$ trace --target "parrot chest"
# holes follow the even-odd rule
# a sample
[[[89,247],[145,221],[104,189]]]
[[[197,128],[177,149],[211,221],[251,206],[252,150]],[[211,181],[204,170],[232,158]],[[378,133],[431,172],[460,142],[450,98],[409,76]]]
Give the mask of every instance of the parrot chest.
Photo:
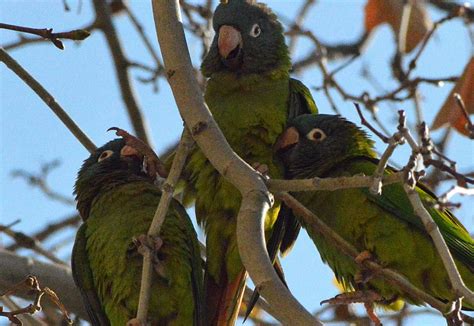
[[[266,164],[269,168],[269,174],[273,177],[281,177],[282,169],[273,158],[273,146],[278,136],[284,129],[286,122],[288,109],[289,83],[288,79],[263,79],[259,82],[250,84],[241,83],[231,88],[226,87],[226,82],[211,79],[206,90],[205,98],[210,110],[233,150],[249,164],[257,163]],[[218,173],[199,150],[195,150],[192,154],[187,168],[191,175],[191,181],[197,192],[197,200],[196,205],[205,211],[230,210],[234,216],[240,205],[240,193]]]
[[[141,281],[142,257],[133,245],[133,238],[147,232],[160,197],[156,191],[147,191],[151,187],[147,184],[142,188],[139,183],[131,183],[120,187],[102,195],[93,203],[90,215],[87,221],[87,249],[94,280],[98,295],[102,302],[106,313],[113,325],[122,325],[135,315],[138,302],[138,291]],[[167,217],[173,213],[171,209],[164,222],[160,236],[163,241],[163,245],[160,249],[159,253],[165,273],[165,277],[156,277],[152,285],[153,291],[159,292],[161,296],[152,296],[150,303],[150,310],[155,320],[193,320],[193,297],[190,293],[192,288],[191,280],[190,251],[186,244],[185,234],[182,230],[177,216]],[[179,301],[183,304],[183,309],[177,309]]]

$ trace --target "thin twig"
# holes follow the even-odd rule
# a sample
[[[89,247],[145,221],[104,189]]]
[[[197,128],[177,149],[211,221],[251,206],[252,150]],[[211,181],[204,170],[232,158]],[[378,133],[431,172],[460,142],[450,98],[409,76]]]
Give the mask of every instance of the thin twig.
[[[303,219],[305,224],[315,233],[323,237],[334,245],[344,254],[356,259],[360,254],[355,248],[336,233],[313,213],[304,206],[293,197],[285,192],[280,192],[276,196],[283,201],[299,216]],[[363,263],[365,268],[373,272],[374,277],[382,277],[409,295],[410,297],[417,298],[425,302],[443,314],[450,311],[450,305],[444,303],[425,292],[412,285],[405,277],[390,269],[384,268],[378,264],[370,260],[365,260]]]
[[[35,79],[2,48],[0,48],[0,60],[29,86],[48,106],[56,115],[83,146],[91,153],[95,151],[96,147],[90,139],[85,134],[68,115],[63,108],[59,105],[51,94]]]
[[[304,20],[309,13],[311,8],[316,2],[315,0],[306,0],[301,6],[294,20],[294,24],[288,29],[292,30],[294,26],[300,26],[303,24]],[[290,54],[293,53],[297,43],[297,36],[295,33],[295,35],[291,37],[289,41],[288,50]]]
[[[290,180],[270,179],[266,181],[268,187],[271,192],[290,191],[290,192],[313,191],[317,190],[320,191],[333,191],[343,189],[369,187],[373,184],[374,176],[368,176],[356,175],[349,177],[325,178],[299,179]],[[387,185],[402,182],[404,177],[404,172],[397,172],[390,175],[386,175],[382,177],[382,181],[383,185]]]
[[[47,326],[47,324],[39,319],[30,314],[19,314],[15,316],[17,318],[23,323],[27,326]],[[7,308],[11,311],[18,311],[22,308],[10,297],[12,296],[2,296],[1,298],[0,296],[0,301],[4,303]],[[44,312],[44,307],[42,307]]]
[[[273,267],[266,249],[263,231],[263,219],[271,205],[271,198],[265,184],[256,171],[233,152],[222,133],[218,127],[204,102],[201,89],[195,78],[187,46],[180,16],[179,1],[161,0],[152,1],[156,29],[167,74],[179,111],[198,146],[214,167],[238,189],[242,196],[241,208],[237,217],[237,244],[242,261],[250,276],[263,296],[274,309],[276,318],[285,323],[298,323],[310,325],[321,325],[318,321],[297,301],[280,280]]]
[[[64,49],[64,45],[60,39],[68,39],[77,41],[85,39],[90,36],[90,32],[82,29],[74,30],[66,32],[54,33],[52,28],[46,28],[42,29],[32,28],[2,23],[0,23],[0,29],[5,29],[17,31],[37,35],[42,37],[42,38],[50,40],[56,47],[62,50]]]
[[[128,61],[125,56],[123,48],[112,20],[112,15],[109,6],[106,1],[100,0],[94,0],[93,2],[96,14],[98,28],[103,32],[114,61],[114,65],[120,88],[123,101],[125,104],[129,118],[133,127],[135,135],[149,145],[151,144],[151,140],[149,136],[144,117],[135,92],[132,87],[132,80],[128,65]]]
[[[417,192],[412,188],[405,184],[404,188],[413,207],[415,212],[421,219],[427,231],[431,237],[442,260],[454,290],[458,297],[464,297],[465,300],[472,305],[474,305],[474,293],[466,287],[456,267],[454,260],[438,227],[424,206]]]
[[[173,197],[174,189],[178,181],[187,158],[194,142],[188,130],[185,127],[179,145],[168,176],[165,183],[162,188],[162,193],[159,204],[155,212],[152,222],[148,231],[148,236],[154,237],[159,235],[163,223],[165,219],[169,204]],[[141,284],[138,309],[136,318],[142,323],[146,324],[149,302],[151,291],[151,282],[153,273],[152,262],[152,253],[149,251],[145,251],[143,262]]]
[[[0,309],[0,316],[4,316],[8,318],[11,322],[18,325],[22,325],[21,321],[17,317],[17,315],[24,314],[33,314],[36,312],[42,310],[42,299],[45,294],[61,311],[63,315],[66,322],[71,325],[73,321],[70,319],[65,307],[58,297],[54,291],[47,287],[41,288],[37,277],[29,275],[26,279],[10,288],[6,293],[1,294],[2,296],[11,294],[15,294],[21,289],[25,287],[35,294],[34,302],[23,308],[18,309],[13,311],[6,312]]]
[[[397,39],[398,47],[398,52],[401,53],[405,53],[407,44],[406,43],[410,20],[411,13],[413,8],[413,4],[409,1],[405,1],[404,5],[403,6],[402,14],[399,31]]]
[[[49,251],[43,248],[41,244],[38,240],[32,239],[22,232],[18,232],[14,231],[10,228],[7,227],[0,224],[0,231],[6,234],[16,241],[16,242],[20,242],[24,244],[28,243],[29,244],[27,248],[32,250],[36,252],[45,257],[54,263],[66,266],[68,265],[55,256]],[[27,239],[27,241],[24,240]]]
[[[8,266],[8,268],[0,268],[0,293],[12,288],[16,284],[24,280],[29,275],[35,275],[42,285],[54,289],[67,309],[73,312],[84,320],[88,320],[86,310],[82,302],[80,293],[73,281],[70,268],[62,265],[47,263],[36,260],[29,257],[21,257],[16,254],[0,248],[0,260],[3,266]],[[15,294],[22,298],[31,298],[22,292]]]
[[[47,181],[49,174],[53,169],[57,168],[60,164],[59,160],[54,160],[47,163],[42,164],[41,171],[37,174],[20,169],[12,171],[11,174],[14,177],[24,178],[27,183],[33,187],[38,187],[43,193],[46,196],[50,199],[67,205],[74,205],[75,201],[71,198],[63,195],[57,192],[50,188]]]
[[[474,140],[474,126],[470,118],[469,114],[467,110],[464,102],[460,94],[456,93],[454,93],[454,97],[459,108],[467,122],[466,123],[466,128],[469,133],[469,137]]]

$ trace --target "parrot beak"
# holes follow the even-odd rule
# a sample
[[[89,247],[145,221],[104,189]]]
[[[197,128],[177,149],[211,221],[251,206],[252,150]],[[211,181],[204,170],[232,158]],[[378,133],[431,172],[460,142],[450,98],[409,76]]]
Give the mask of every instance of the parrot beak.
[[[224,25],[219,28],[219,35],[217,41],[217,46],[219,49],[219,53],[224,60],[231,60],[235,58],[240,54],[240,50],[242,47],[242,36],[238,30],[231,26]]]
[[[291,127],[287,129],[279,136],[279,137],[275,145],[274,146],[274,152],[279,152],[279,151],[288,149],[293,146],[299,142],[299,134],[296,128],[295,127]]]

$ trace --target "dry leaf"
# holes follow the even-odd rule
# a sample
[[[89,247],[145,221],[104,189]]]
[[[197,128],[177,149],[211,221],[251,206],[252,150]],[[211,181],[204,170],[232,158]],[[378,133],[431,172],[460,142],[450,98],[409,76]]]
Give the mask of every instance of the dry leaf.
[[[365,9],[365,28],[367,32],[371,32],[374,28],[383,23],[388,23],[398,38],[403,13],[404,1],[402,0],[368,0]],[[405,44],[400,48],[405,50],[405,53],[411,52],[423,39],[426,34],[430,29],[432,25],[423,0],[411,0],[412,5],[409,18],[408,30],[405,36]]]
[[[474,114],[474,57],[472,56],[463,73],[453,89],[450,93],[445,102],[439,111],[435,119],[431,128],[433,130],[444,126],[448,124],[453,127],[462,134],[469,136],[469,132],[466,128],[467,120],[464,114],[463,114],[454,97],[454,93],[459,93],[464,102],[468,114]]]

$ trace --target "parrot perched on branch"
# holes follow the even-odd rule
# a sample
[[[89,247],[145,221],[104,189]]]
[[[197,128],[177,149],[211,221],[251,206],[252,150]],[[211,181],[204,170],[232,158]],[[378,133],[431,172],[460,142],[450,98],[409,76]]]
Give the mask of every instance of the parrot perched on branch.
[[[272,177],[282,177],[284,172],[273,156],[272,148],[278,136],[283,130],[288,119],[303,113],[315,113],[317,108],[308,89],[300,82],[289,77],[291,64],[282,26],[273,12],[265,5],[254,1],[230,0],[217,6],[213,19],[213,27],[216,33],[209,51],[205,57],[201,67],[203,75],[209,78],[205,92],[205,100],[216,121],[234,151],[250,164],[258,164],[268,167],[268,174]],[[200,150],[196,149],[191,155],[183,175],[188,184],[185,189],[185,198],[195,198],[196,217],[206,232],[207,263],[204,278],[207,315],[210,325],[233,325],[238,314],[246,279],[246,272],[241,261],[236,242],[236,219],[240,206],[241,196],[237,189],[222,177]],[[292,216],[282,215],[281,232],[286,233],[281,237],[277,236],[271,237],[281,243],[267,245],[284,251],[291,247],[300,226]],[[280,207],[278,202],[269,212],[265,220],[266,235],[269,239]]]
[[[143,155],[133,147],[126,144],[125,139],[115,139],[97,150],[83,164],[79,172],[75,186],[77,207],[84,222],[78,230],[73,250],[72,261],[73,278],[80,290],[92,324],[97,325],[123,325],[136,316],[140,289],[143,257],[139,254],[140,244],[134,239],[141,239],[148,230],[161,197],[161,191],[153,184],[153,180],[143,171]],[[204,325],[203,309],[202,268],[198,240],[192,224],[184,208],[177,201],[172,200],[158,239],[154,239],[154,267],[155,273],[152,281],[148,315],[148,320],[151,325]]]
[[[358,188],[329,191],[296,192],[293,196],[313,212],[339,235],[361,252],[365,252],[383,266],[395,270],[407,278],[412,284],[444,302],[456,299],[445,268],[432,240],[426,230],[420,218],[415,213],[401,183],[383,186],[382,195],[374,195],[366,188]],[[288,127],[278,140],[276,149],[283,162],[288,176],[292,179],[297,179],[351,176],[359,174],[373,175],[378,163],[373,148],[374,144],[363,131],[354,124],[339,116],[322,114],[316,115],[300,115],[289,123]],[[384,305],[399,299],[419,305],[424,303],[398,289],[388,282],[376,277],[360,282],[361,270],[352,258],[341,254],[340,250],[320,235],[314,234],[308,229],[309,234],[320,253],[322,260],[328,264],[334,272],[337,279],[347,291],[358,290],[371,290],[382,296]],[[445,240],[467,287],[474,291],[474,240],[460,222],[446,209],[435,209],[436,197],[423,184],[418,184],[416,190]],[[387,167],[385,174],[393,173],[393,169]],[[464,302],[464,308],[474,308]]]

